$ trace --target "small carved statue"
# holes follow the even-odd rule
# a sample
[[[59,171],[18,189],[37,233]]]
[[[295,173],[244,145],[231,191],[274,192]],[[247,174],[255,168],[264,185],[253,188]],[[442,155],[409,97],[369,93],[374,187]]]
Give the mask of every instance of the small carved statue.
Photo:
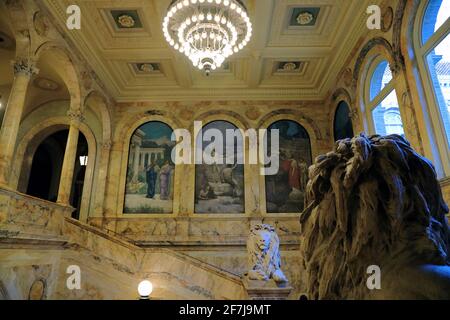
[[[268,281],[272,279],[277,283],[286,283],[288,281],[281,269],[281,262],[279,248],[279,238],[275,231],[274,227],[267,224],[256,224],[251,230],[251,232],[247,242],[247,247],[249,263],[249,271],[247,275],[250,280],[257,280]]]

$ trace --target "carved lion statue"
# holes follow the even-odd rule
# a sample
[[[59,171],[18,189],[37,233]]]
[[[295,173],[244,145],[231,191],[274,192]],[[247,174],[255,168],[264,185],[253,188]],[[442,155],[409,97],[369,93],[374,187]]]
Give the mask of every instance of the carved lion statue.
[[[247,243],[247,247],[249,259],[249,271],[247,275],[250,280],[259,280],[268,281],[272,279],[277,283],[286,283],[288,281],[281,269],[281,262],[279,248],[280,241],[278,236],[275,231],[274,227],[267,224],[256,224],[251,230]]]
[[[301,216],[302,231],[301,250],[306,276],[307,291],[310,299],[450,299],[450,235],[447,217],[448,208],[444,201],[434,167],[429,161],[415,152],[404,138],[398,135],[369,137],[361,135],[352,139],[338,141],[333,151],[317,158],[309,170],[309,181],[306,192],[305,209]],[[368,286],[371,266],[380,267],[380,286],[375,288]]]

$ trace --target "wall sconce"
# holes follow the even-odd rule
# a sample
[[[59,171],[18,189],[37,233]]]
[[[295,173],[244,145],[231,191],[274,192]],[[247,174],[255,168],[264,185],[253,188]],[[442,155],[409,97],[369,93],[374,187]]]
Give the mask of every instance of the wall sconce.
[[[143,280],[145,281],[140,282],[138,286],[138,291],[141,300],[150,300],[150,296],[153,290],[153,286],[151,282],[147,280]]]
[[[87,166],[88,160],[88,156],[81,156],[79,157],[80,165],[84,167],[85,166]]]

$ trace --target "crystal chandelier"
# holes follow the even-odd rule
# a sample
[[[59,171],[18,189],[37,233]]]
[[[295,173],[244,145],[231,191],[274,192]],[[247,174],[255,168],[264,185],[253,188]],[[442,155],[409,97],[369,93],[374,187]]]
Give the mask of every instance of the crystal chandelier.
[[[209,75],[211,71],[219,68],[228,57],[244,48],[251,39],[252,31],[252,25],[244,5],[238,0],[173,0],[163,21],[163,30],[165,38],[170,45],[175,49],[184,54],[192,61],[193,65],[201,70],[205,70],[206,75]]]

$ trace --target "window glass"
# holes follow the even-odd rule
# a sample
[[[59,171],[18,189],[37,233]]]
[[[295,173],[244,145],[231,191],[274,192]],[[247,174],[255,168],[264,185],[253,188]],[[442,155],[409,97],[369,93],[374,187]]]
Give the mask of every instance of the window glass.
[[[450,16],[450,0],[430,0],[426,10],[423,22],[422,33],[422,44],[424,45],[431,37],[446,21]]]
[[[380,135],[386,135],[395,134],[404,135],[404,131],[401,117],[398,103],[395,90],[393,90],[376,108],[372,110],[372,117],[374,122],[375,128],[375,132]]]
[[[387,61],[383,60],[378,64],[373,73],[370,84],[370,101],[373,101],[378,94],[389,84],[392,79],[392,75],[389,64]]]
[[[450,34],[445,39],[436,46],[434,50],[427,55],[426,60],[430,74],[431,82],[434,89],[438,107],[444,126],[448,142],[450,143],[450,87],[447,85],[450,80]]]

